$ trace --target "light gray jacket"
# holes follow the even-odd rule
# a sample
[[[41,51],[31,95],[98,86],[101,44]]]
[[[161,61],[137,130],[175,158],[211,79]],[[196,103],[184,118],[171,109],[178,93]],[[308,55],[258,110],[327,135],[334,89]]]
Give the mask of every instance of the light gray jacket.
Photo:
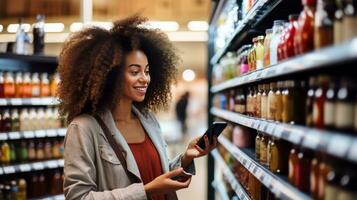
[[[69,125],[65,139],[64,166],[64,192],[66,199],[71,200],[77,199],[94,200],[110,200],[114,199],[137,200],[147,199],[143,183],[130,183],[129,179],[126,174],[119,160],[107,140],[100,126],[92,116],[84,114],[75,118]],[[170,162],[166,152],[167,145],[161,135],[161,130],[157,121],[153,114],[142,115],[134,106],[133,111],[139,118],[140,122],[155,146],[159,155],[161,161],[162,169],[164,173],[181,166],[181,154]],[[116,127],[112,114],[108,109],[104,114],[100,116],[111,132],[118,144],[122,146],[126,160],[128,170],[140,178],[140,173],[133,155],[127,143],[122,135]],[[193,161],[184,171],[195,175],[195,169]],[[167,194],[167,199],[172,200],[177,199],[176,193],[172,192]]]

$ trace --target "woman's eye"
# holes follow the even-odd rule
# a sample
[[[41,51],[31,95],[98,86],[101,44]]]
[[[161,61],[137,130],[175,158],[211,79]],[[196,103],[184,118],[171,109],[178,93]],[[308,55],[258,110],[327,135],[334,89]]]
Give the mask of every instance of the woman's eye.
[[[133,75],[136,75],[140,72],[134,71],[130,73]]]
[[[150,71],[148,70],[144,72],[147,74],[145,75],[148,75]]]

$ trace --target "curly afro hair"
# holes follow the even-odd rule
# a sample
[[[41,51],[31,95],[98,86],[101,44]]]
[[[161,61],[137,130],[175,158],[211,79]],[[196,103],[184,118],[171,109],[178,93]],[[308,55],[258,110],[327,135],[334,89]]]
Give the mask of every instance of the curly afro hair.
[[[170,87],[176,80],[177,67],[180,60],[176,54],[176,50],[165,34],[157,29],[148,29],[143,26],[147,19],[136,15],[125,19],[114,22],[113,29],[107,30],[97,27],[91,27],[72,34],[65,43],[59,57],[59,61],[58,72],[61,80],[58,87],[58,94],[60,101],[60,114],[66,117],[68,123],[75,117],[83,113],[93,114],[102,112],[106,109],[112,109],[118,102],[122,86],[123,68],[124,58],[126,54],[134,50],[141,50],[146,54],[150,68],[151,81],[147,90],[146,96],[144,102],[134,102],[135,106],[140,110],[145,113],[150,110],[156,111],[162,108],[166,108],[171,96]]]

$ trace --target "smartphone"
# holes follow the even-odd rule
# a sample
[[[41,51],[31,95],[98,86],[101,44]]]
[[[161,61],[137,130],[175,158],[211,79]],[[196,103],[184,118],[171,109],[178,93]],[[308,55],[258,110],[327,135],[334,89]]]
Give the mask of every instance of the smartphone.
[[[213,138],[214,136],[218,137],[225,128],[226,128],[227,124],[226,122],[221,122],[215,121],[217,122],[213,122],[213,124],[208,128],[204,134],[199,140],[197,143],[197,144],[201,149],[205,149],[206,146],[205,145],[204,136],[207,135],[208,137],[209,144],[212,144],[213,142]]]

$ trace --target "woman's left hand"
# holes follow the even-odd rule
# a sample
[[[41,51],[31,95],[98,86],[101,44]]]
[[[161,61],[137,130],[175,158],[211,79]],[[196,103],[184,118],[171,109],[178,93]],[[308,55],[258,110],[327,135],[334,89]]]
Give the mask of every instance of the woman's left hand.
[[[195,158],[201,157],[208,154],[210,151],[217,147],[217,137],[214,136],[213,138],[213,142],[210,146],[207,136],[204,136],[205,145],[205,149],[201,149],[197,144],[197,143],[202,136],[199,136],[190,141],[190,142],[183,156],[182,161],[182,166],[185,167]]]

